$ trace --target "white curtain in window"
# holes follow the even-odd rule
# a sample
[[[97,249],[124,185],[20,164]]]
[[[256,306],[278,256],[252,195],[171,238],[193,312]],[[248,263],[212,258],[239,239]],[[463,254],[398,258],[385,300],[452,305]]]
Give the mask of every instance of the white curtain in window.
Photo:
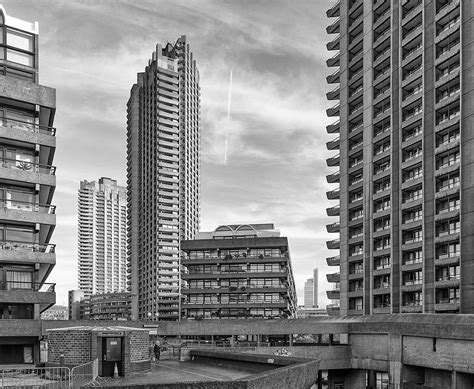
[[[30,272],[15,271],[10,270],[6,271],[7,290],[18,289],[32,289],[33,274]]]

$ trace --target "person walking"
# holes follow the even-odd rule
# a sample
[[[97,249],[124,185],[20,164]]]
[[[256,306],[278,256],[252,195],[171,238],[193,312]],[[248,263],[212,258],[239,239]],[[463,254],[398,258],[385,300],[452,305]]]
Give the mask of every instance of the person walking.
[[[159,361],[160,357],[160,354],[161,350],[160,346],[157,341],[153,347],[153,351],[155,356],[155,360],[158,361]]]

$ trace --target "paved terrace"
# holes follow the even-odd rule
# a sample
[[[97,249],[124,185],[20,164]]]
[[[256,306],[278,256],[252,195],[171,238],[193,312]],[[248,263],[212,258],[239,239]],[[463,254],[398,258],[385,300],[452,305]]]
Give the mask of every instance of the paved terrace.
[[[287,347],[294,357],[321,359],[320,370],[329,370],[329,381],[333,376],[345,382],[348,387],[359,388],[365,380],[366,371],[379,372],[388,372],[391,387],[398,387],[404,383],[408,383],[428,387],[454,387],[471,389],[474,384],[474,315],[435,314],[396,314],[355,317],[321,317],[298,319],[280,319],[276,320],[254,319],[183,321],[179,323],[165,322],[156,323],[155,328],[158,335],[171,337],[180,336],[244,335],[347,334],[348,343],[339,345],[314,345]],[[90,325],[89,321],[57,321],[5,320],[0,327],[0,337],[19,336],[27,332],[45,335],[47,329],[60,327]],[[137,327],[150,326],[149,322],[123,322],[119,324]],[[268,354],[276,351],[267,347],[255,347],[252,352]],[[100,322],[105,326],[118,324],[118,322]]]

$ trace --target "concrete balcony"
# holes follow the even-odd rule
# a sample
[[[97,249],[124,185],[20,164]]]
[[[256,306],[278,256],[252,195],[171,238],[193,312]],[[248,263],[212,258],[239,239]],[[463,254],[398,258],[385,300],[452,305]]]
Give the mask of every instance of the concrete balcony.
[[[340,69],[338,69],[330,75],[326,77],[326,80],[328,84],[338,84],[340,81]]]
[[[327,166],[331,167],[338,166],[339,166],[340,162],[340,156],[339,154],[333,157],[329,157],[331,158],[326,159]]]
[[[339,233],[340,231],[340,224],[341,223],[337,222],[335,223],[334,223],[326,225],[327,232],[330,233]]]
[[[340,137],[338,137],[326,143],[327,148],[328,150],[332,150],[339,149],[340,145]]]
[[[330,290],[326,291],[326,292],[328,299],[335,300],[341,299],[340,298],[340,290],[336,289],[334,290]]]
[[[335,304],[328,304],[326,307],[327,312],[329,316],[339,316],[340,314],[340,306]]]
[[[339,17],[340,15],[340,0],[337,0],[333,7],[326,11],[327,18],[328,17]]]
[[[44,205],[12,200],[7,200],[5,201],[0,201],[0,219],[5,221],[35,223],[52,226],[56,224],[55,206],[51,205]]]
[[[328,216],[339,216],[340,214],[340,206],[333,206],[335,207],[326,208],[326,212]]]
[[[405,305],[401,306],[401,312],[404,313],[421,313],[423,310],[423,308],[421,304],[413,304],[411,305]]]
[[[339,100],[340,96],[340,88],[339,86],[337,87],[331,91],[327,93],[326,94],[327,100],[331,101],[334,100]]]
[[[55,173],[56,169],[54,166],[38,164],[33,162],[3,158],[4,159],[0,159],[0,179],[8,181],[18,181],[55,187],[56,185],[56,180]]]
[[[331,51],[332,50],[339,50],[340,48],[340,35],[337,36],[337,37],[330,42],[326,44],[326,46],[327,50]]]
[[[458,298],[451,301],[453,302],[449,302],[449,300],[446,300],[446,302],[439,302],[435,304],[435,312],[448,312],[459,311],[460,305]]]
[[[328,266],[339,266],[340,264],[340,255],[326,258],[326,263],[327,261]]]
[[[0,118],[0,138],[7,138],[21,142],[40,145],[54,149],[56,146],[56,137],[55,139],[56,129],[53,127],[7,118]]]
[[[334,106],[326,110],[326,113],[328,117],[336,117],[340,115],[340,107],[339,103]]]
[[[56,297],[55,290],[55,283],[45,283],[43,284],[35,282],[0,281],[0,301],[8,303],[21,303],[40,304],[40,310],[43,311],[55,304]]]
[[[326,61],[326,65],[329,67],[339,67],[340,65],[340,52],[337,52],[334,56],[327,60]]]
[[[326,127],[327,133],[330,134],[335,133],[339,133],[340,129],[340,122],[338,119],[337,121],[327,126]]]
[[[340,199],[340,189],[338,188],[327,192],[326,191],[327,199],[329,200],[333,200]]]
[[[333,22],[330,26],[326,27],[326,30],[328,34],[332,34],[339,33],[340,31],[340,18],[337,19],[337,20]]]
[[[340,240],[338,239],[334,240],[328,241],[326,243],[328,249],[340,249]]]
[[[340,282],[340,273],[338,272],[336,273],[328,274],[326,275],[328,283],[329,282],[334,283],[336,282]]]
[[[435,281],[435,287],[438,288],[456,288],[460,286],[460,280],[458,276],[458,278],[452,277],[454,278],[448,277],[446,277]]]
[[[340,181],[340,175],[339,171],[338,171],[334,173],[326,176],[326,179],[328,183],[339,183]]]

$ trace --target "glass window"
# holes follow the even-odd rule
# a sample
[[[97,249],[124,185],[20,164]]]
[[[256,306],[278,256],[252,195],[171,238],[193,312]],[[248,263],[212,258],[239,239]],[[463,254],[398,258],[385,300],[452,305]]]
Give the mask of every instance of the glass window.
[[[34,42],[33,35],[7,28],[7,44],[16,48],[27,51],[34,52]]]
[[[28,66],[33,66],[33,55],[20,52],[15,50],[9,49],[7,49],[7,60]]]

